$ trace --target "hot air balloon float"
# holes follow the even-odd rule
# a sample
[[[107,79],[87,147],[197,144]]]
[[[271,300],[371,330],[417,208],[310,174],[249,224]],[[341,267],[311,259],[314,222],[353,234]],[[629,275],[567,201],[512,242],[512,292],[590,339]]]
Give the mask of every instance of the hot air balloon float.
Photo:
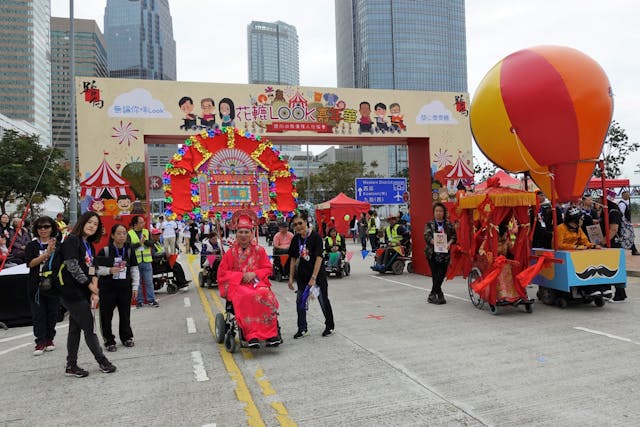
[[[599,159],[613,112],[612,90],[605,72],[595,60],[575,49],[561,46],[539,46],[518,51],[499,61],[486,75],[479,85],[470,108],[470,123],[475,141],[487,158],[508,172],[527,173],[552,202],[554,217],[556,203],[573,202],[580,199]],[[522,305],[531,313],[531,300],[527,298],[526,288],[531,282],[539,285],[538,298],[545,303],[566,307],[569,301],[592,302],[601,307],[609,295],[613,284],[627,284],[624,250],[607,247],[608,237],[598,242],[597,249],[569,250],[564,239],[560,241],[555,221],[553,225],[553,248],[530,248],[532,227],[529,222],[529,206],[539,212],[540,206],[534,193],[501,187],[498,182],[489,182],[485,189],[461,196],[457,204],[460,215],[459,242],[454,249],[448,277],[460,274],[468,277],[469,294],[473,304],[480,309],[487,302],[492,313],[497,313],[500,305]]]

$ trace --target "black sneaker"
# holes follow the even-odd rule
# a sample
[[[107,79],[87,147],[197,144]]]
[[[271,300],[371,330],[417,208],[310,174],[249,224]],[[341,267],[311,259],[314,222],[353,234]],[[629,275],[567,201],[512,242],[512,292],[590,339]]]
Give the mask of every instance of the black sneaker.
[[[293,338],[296,339],[300,338],[307,335],[307,330],[299,330],[294,334]]]
[[[109,352],[116,352],[117,350],[117,348],[115,344],[109,344],[111,345],[106,345],[106,350]]]
[[[134,342],[133,338],[131,338],[127,340],[122,344],[126,347],[134,347]]]
[[[154,301],[149,305],[156,308],[159,308],[159,305],[157,301]]]
[[[65,375],[67,376],[71,376],[79,378],[87,377],[89,374],[89,372],[75,365],[71,366],[67,366],[65,370]]]
[[[247,346],[250,348],[260,348],[260,344],[258,339],[254,338],[254,339],[249,340]]]
[[[106,359],[103,360],[103,361],[99,363],[99,368],[101,372],[106,373],[112,373],[116,371],[116,367],[110,362]]]
[[[274,347],[279,345],[282,343],[282,339],[279,337],[273,337],[266,340],[265,343],[267,347]]]
[[[441,292],[437,297],[437,303],[435,304],[441,305],[446,304],[446,300],[443,294]]]
[[[334,333],[333,329],[326,328],[322,333],[322,337],[326,337],[332,335]]]
[[[436,294],[429,294],[427,300],[428,303],[434,304],[438,304],[438,298]]]

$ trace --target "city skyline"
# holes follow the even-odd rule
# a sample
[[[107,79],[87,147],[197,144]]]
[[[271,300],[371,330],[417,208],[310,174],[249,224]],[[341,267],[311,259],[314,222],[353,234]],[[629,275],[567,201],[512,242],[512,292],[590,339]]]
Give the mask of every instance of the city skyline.
[[[567,0],[561,3],[550,0],[543,0],[533,3],[522,0],[507,3],[497,0],[469,1],[465,1],[466,23],[468,89],[472,99],[477,86],[487,72],[504,57],[518,50],[533,46],[547,44],[565,45],[579,49],[600,63],[609,77],[615,97],[614,118],[626,129],[631,141],[640,141],[640,118],[634,110],[640,93],[635,77],[640,67],[640,58],[634,54],[637,38],[619,36],[620,28],[633,28],[635,17],[640,16],[640,5],[623,0],[611,0],[606,7],[577,0]],[[243,83],[247,82],[246,26],[251,20],[284,21],[297,27],[300,44],[300,85],[335,87],[336,83],[335,25],[334,0],[324,0],[307,4],[301,13],[298,2],[287,0],[268,2],[255,0],[229,4],[198,0],[189,1],[189,7],[177,7],[182,3],[170,0],[177,51],[178,80],[185,81]],[[75,17],[95,19],[100,25],[106,0],[75,2]],[[197,27],[208,28],[215,47],[209,54],[203,53],[200,45],[201,33],[192,30]],[[634,181],[640,182],[640,176],[633,173],[640,160],[640,153],[634,153],[625,164],[624,173]],[[69,16],[69,0],[52,0],[53,16]],[[215,26],[210,25],[213,16]]]
[[[249,78],[247,83],[254,84],[299,85],[299,51],[296,27],[281,21],[271,22],[253,21],[247,26],[248,56]]]

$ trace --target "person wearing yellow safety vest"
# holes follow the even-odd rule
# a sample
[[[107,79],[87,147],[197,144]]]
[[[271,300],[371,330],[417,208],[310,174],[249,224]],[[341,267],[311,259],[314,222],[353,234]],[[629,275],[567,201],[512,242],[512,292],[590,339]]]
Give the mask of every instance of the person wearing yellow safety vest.
[[[386,219],[389,224],[384,230],[384,242],[386,245],[386,249],[382,257],[376,260],[376,264],[370,268],[377,271],[385,271],[393,256],[398,253],[395,248],[401,245],[407,233],[405,227],[397,223],[398,217],[397,215],[392,215]]]
[[[141,286],[144,292],[138,292],[136,308],[142,308],[144,303],[145,297],[148,304],[154,307],[160,307],[155,298],[153,281],[152,258],[152,253],[151,249],[153,245],[148,229],[144,228],[145,224],[145,220],[142,216],[134,215],[130,222],[130,228],[127,240],[130,244],[136,256],[140,276]]]
[[[374,252],[378,249],[379,245],[378,231],[380,227],[380,221],[377,216],[377,212],[373,210],[370,210],[369,213],[368,225],[367,234],[368,234],[372,252]]]
[[[337,268],[342,260],[346,255],[346,242],[344,236],[340,235],[334,227],[329,229],[327,237],[325,239],[324,250],[325,248],[325,260],[329,263],[326,265],[330,268]],[[332,259],[330,255],[332,253],[336,253],[337,251],[341,256]]]

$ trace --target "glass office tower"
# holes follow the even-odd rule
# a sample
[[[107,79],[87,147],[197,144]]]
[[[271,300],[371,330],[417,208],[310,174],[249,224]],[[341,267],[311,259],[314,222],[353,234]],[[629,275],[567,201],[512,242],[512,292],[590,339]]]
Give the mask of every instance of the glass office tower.
[[[299,85],[299,62],[298,39],[296,28],[281,21],[273,23],[253,21],[247,26],[248,38],[249,84],[266,84]]]
[[[0,112],[12,119],[24,120],[34,125],[38,131],[41,143],[45,145],[51,143],[51,116],[50,93],[51,84],[50,39],[50,0],[1,0],[0,5]]]
[[[176,80],[176,46],[173,38],[172,21],[168,0],[107,0],[104,21],[104,37],[106,41],[108,53],[108,66],[110,77],[123,78],[132,78],[156,80]]]

